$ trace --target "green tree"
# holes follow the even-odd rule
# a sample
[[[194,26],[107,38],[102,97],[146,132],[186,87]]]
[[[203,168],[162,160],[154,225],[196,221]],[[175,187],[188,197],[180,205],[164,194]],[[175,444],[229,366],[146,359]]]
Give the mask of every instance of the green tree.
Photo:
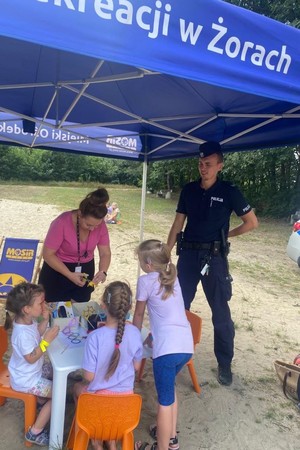
[[[293,0],[285,0],[281,1],[277,0],[224,0],[230,3],[245,8],[274,19],[286,24],[299,28],[300,28],[300,2]]]

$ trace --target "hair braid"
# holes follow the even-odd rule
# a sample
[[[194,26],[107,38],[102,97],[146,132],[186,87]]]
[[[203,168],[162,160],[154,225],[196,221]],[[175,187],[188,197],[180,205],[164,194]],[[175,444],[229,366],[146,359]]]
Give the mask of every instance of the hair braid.
[[[115,346],[108,369],[105,378],[107,380],[112,376],[116,369],[118,365],[120,358],[120,351],[119,346],[122,342],[123,337],[125,329],[126,317],[131,305],[132,293],[129,286],[125,283],[116,281],[110,284],[106,289],[103,296],[104,303],[108,306],[108,311],[111,316],[117,319],[118,322],[115,340]],[[107,302],[107,294],[110,293],[110,303]]]

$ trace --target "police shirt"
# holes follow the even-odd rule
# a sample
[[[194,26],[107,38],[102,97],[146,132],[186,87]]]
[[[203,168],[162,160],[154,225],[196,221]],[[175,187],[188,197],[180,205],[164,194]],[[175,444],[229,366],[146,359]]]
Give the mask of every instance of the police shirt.
[[[206,190],[201,187],[200,180],[189,183],[182,188],[176,212],[183,214],[187,216],[187,221],[184,233],[184,240],[191,242],[199,242],[204,243],[221,240],[221,229],[223,228],[226,236],[228,236],[230,217],[233,210],[239,216],[244,215],[251,211],[251,207],[237,187],[231,183],[217,179],[216,183],[213,186]]]

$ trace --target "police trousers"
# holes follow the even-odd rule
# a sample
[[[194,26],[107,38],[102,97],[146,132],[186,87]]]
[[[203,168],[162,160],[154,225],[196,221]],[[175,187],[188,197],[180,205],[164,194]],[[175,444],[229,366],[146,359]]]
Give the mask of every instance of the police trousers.
[[[212,256],[209,262],[209,270],[207,274],[201,275],[201,271],[208,253],[207,250],[199,250],[183,249],[180,253],[177,266],[178,272],[178,277],[180,284],[186,309],[189,309],[197,291],[197,287],[200,281],[212,313],[212,321],[214,329],[214,352],[218,362],[222,366],[231,364],[234,353],[234,324],[231,318],[231,314],[228,302],[231,298],[232,292],[231,282],[228,276],[228,272],[225,259],[220,254],[216,256]]]

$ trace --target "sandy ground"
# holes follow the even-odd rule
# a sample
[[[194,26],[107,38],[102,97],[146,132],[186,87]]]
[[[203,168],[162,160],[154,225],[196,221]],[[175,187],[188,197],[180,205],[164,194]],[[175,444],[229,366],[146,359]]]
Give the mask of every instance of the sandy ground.
[[[203,385],[201,395],[195,394],[186,368],[179,374],[177,384],[179,403],[179,417],[178,426],[181,449],[186,450],[210,449],[215,450],[300,450],[300,410],[283,396],[273,366],[275,358],[290,361],[299,351],[299,319],[300,307],[299,290],[295,293],[287,281],[280,289],[272,284],[272,277],[267,275],[288,266],[295,281],[300,275],[296,266],[285,256],[285,247],[278,243],[278,247],[258,243],[253,234],[253,240],[240,238],[232,246],[231,258],[234,281],[231,303],[232,315],[236,326],[235,355],[233,363],[234,379],[231,387],[221,387],[216,380],[216,363],[213,351],[213,334],[209,309],[200,287],[191,309],[203,318],[202,340],[195,353],[195,365],[199,380]],[[0,236],[22,237],[43,239],[51,220],[59,213],[55,207],[12,201],[0,200],[1,225]],[[113,258],[109,273],[109,281],[120,279],[129,281],[134,291],[137,277],[137,265],[133,255],[133,250],[138,240],[138,231],[130,232],[121,226],[111,225],[110,232]],[[0,410],[0,449],[18,450],[23,448],[23,403],[9,399]],[[141,422],[135,433],[136,439],[152,441],[147,432],[149,424],[154,422],[156,410],[156,399],[150,360],[147,362],[143,380],[136,384],[136,391],[143,396],[143,404]],[[67,436],[74,408],[73,403],[67,403],[65,436]],[[251,271],[244,269],[260,263],[261,275],[251,275]],[[99,286],[93,296],[97,301],[100,297],[104,286]],[[3,324],[4,310],[0,306],[0,319]]]

